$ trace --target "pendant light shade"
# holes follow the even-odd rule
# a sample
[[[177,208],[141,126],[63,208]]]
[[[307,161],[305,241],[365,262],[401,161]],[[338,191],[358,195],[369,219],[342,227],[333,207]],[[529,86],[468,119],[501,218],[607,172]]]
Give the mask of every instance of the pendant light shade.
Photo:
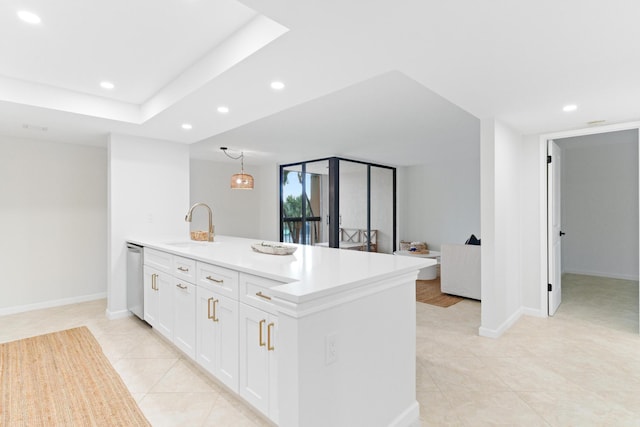
[[[241,159],[241,173],[232,175],[231,179],[230,184],[231,189],[250,190],[254,189],[254,179],[252,175],[244,173],[244,166],[243,162],[244,156],[242,151],[239,157],[230,156],[227,152],[227,147],[220,147],[221,150],[229,157],[235,160]]]
[[[235,189],[252,190],[254,187],[254,178],[249,174],[241,173],[232,175],[231,180],[231,189]]]

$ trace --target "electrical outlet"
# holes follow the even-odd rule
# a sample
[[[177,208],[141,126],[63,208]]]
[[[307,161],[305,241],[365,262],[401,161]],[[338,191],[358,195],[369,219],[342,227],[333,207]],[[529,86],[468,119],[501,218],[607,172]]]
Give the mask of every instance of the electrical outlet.
[[[336,362],[338,357],[338,351],[337,332],[336,332],[326,335],[325,340],[325,364],[328,365],[332,364]]]

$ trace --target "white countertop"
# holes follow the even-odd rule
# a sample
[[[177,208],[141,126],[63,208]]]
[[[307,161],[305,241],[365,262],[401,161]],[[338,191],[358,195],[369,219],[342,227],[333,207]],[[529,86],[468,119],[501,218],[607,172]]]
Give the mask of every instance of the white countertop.
[[[223,236],[215,236],[215,242],[171,241],[159,241],[131,238],[126,241],[193,259],[284,282],[285,284],[269,289],[273,294],[281,299],[295,303],[305,302],[361,286],[373,281],[392,277],[433,265],[437,262],[432,259],[390,255],[312,246],[287,244],[299,247],[293,255],[270,255],[253,251],[250,244],[262,242],[260,240]]]

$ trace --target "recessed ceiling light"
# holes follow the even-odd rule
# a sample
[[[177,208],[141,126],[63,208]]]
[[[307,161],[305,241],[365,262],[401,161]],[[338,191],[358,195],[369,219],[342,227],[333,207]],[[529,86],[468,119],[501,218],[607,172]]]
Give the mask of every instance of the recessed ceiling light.
[[[39,126],[27,124],[23,124],[23,128],[28,130],[32,130],[44,132],[48,131],[48,128],[46,127]]]
[[[17,16],[23,21],[30,24],[37,24],[41,23],[41,18],[37,15],[31,12],[23,10],[17,12]]]
[[[564,105],[563,110],[565,112],[569,112],[577,110],[577,105],[574,104]]]
[[[277,81],[273,81],[271,84],[271,88],[275,90],[280,90],[284,89],[285,86],[283,82]]]
[[[181,125],[182,129],[186,130],[190,130],[192,129],[192,125],[189,123],[185,123]]]
[[[104,89],[110,90],[114,89],[115,85],[111,82],[107,81],[102,81],[100,84],[100,86]]]
[[[224,114],[228,113],[229,112],[229,108],[226,106],[219,106],[217,109],[218,112]]]

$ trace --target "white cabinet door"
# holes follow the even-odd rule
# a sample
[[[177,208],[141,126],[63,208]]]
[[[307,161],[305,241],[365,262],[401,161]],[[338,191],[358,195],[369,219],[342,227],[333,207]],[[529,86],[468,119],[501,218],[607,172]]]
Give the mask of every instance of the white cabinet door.
[[[204,367],[232,390],[238,393],[238,302],[206,289],[198,287],[197,292],[197,353],[196,360]]]
[[[278,324],[276,315],[269,315],[267,326],[267,344],[269,371],[269,417],[273,422],[278,423],[278,404],[277,381],[278,376],[277,365],[276,339]]]
[[[196,361],[209,372],[213,374],[215,371],[215,355],[217,331],[216,325],[212,317],[212,308],[215,298],[212,292],[198,286],[197,293],[196,335]]]
[[[215,313],[216,315],[219,339],[216,353],[215,376],[226,385],[237,393],[239,387],[238,335],[238,301],[219,295],[215,298],[217,300]]]
[[[259,309],[240,303],[240,395],[255,407],[277,423],[277,400],[275,378],[276,355],[275,351],[276,341],[277,318]]]
[[[158,297],[158,308],[156,324],[151,324],[160,333],[168,339],[173,341],[174,307],[174,293],[173,289],[174,285],[174,278],[168,274],[162,273],[156,277],[156,285]]]
[[[174,295],[174,311],[173,340],[174,344],[190,357],[195,360],[196,344],[196,289],[194,285],[176,278],[174,278],[174,285],[173,289]]]
[[[153,327],[157,325],[159,305],[159,294],[157,288],[157,277],[161,274],[159,270],[146,266],[144,266],[144,276],[143,280],[144,292],[144,320]]]

